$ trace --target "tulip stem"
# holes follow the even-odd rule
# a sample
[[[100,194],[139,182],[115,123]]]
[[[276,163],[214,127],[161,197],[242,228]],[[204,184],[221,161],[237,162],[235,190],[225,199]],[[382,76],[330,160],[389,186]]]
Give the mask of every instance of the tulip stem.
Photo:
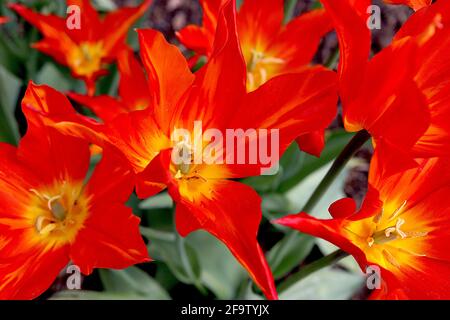
[[[347,253],[341,250],[337,250],[328,255],[325,256],[301,268],[300,271],[290,276],[282,283],[278,287],[278,292],[281,293],[308,276],[324,268],[332,265],[336,263],[348,255]]]
[[[315,190],[301,211],[307,213],[311,211],[322,197],[336,178],[342,171],[346,165],[349,161],[354,155],[370,138],[370,135],[367,131],[363,130],[357,133],[346,146],[333,163],[331,167],[321,182]]]
[[[355,135],[349,142],[333,163],[331,167],[321,182],[315,190],[303,208],[302,212],[310,213],[314,208],[317,203],[322,197],[348,162],[359,149],[369,140],[370,136],[368,132],[364,130],[362,130]],[[298,231],[293,230],[289,230],[278,247],[277,253],[284,252],[284,247],[290,247],[298,235]],[[273,261],[277,258],[277,254],[273,257]],[[291,265],[294,267],[295,260]],[[299,260],[296,265],[301,262]]]

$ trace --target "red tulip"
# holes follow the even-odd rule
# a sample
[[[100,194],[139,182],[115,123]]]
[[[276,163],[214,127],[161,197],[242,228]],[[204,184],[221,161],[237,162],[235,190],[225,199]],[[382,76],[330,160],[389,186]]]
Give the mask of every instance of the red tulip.
[[[275,221],[275,222],[329,241],[355,257],[364,272],[368,266],[378,266],[381,271],[380,276],[383,282],[381,289],[375,290],[372,298],[385,299],[450,299],[449,285],[450,257],[448,246],[450,236],[448,229],[450,222],[450,208],[448,195],[450,191],[450,167],[448,161],[439,157],[420,161],[420,167],[412,169],[392,175],[387,175],[380,162],[385,161],[376,156],[372,161],[369,180],[370,189],[360,210],[355,212],[356,204],[350,199],[340,200],[332,205],[329,210],[334,219],[320,220],[303,213],[289,216]]]
[[[340,93],[343,106],[344,125],[348,131],[358,131],[364,129],[371,133],[378,153],[398,166],[389,167],[394,171],[417,165],[414,159],[450,155],[450,149],[444,146],[450,143],[450,111],[448,101],[450,92],[449,77],[449,65],[445,57],[450,49],[449,35],[450,5],[448,1],[438,1],[434,4],[415,13],[400,30],[391,45],[384,49],[369,60],[370,46],[370,31],[366,25],[368,17],[366,11],[369,1],[364,5],[359,1],[356,6],[354,0],[321,0],[333,20],[339,37],[341,56],[339,67],[340,81]]]
[[[95,91],[95,82],[98,77],[106,73],[105,64],[114,62],[121,51],[126,48],[125,39],[128,31],[135,21],[142,16],[151,3],[151,0],[145,0],[140,6],[133,8],[123,8],[112,12],[103,17],[99,16],[88,0],[69,0],[66,4],[80,8],[79,26],[69,24],[69,18],[60,17],[52,15],[44,15],[36,13],[19,4],[10,4],[9,7],[38,29],[42,34],[44,38],[32,46],[38,50],[53,57],[57,62],[70,68],[73,76],[82,79],[86,84],[89,95],[93,95]]]
[[[70,98],[92,110],[99,118],[105,122],[111,121],[120,114],[127,113],[138,110],[143,110],[152,105],[151,85],[147,79],[143,68],[139,61],[134,56],[132,50],[124,50],[119,54],[118,61],[118,67],[120,75],[119,90],[119,98],[115,98],[107,95],[94,96],[90,96],[73,93],[69,93]]]
[[[0,144],[0,262],[0,299],[32,299],[38,296],[48,288],[63,268],[71,261],[80,268],[81,272],[88,275],[96,268],[111,268],[120,269],[139,263],[149,261],[147,249],[139,230],[139,219],[123,203],[127,201],[133,189],[133,179],[129,171],[118,167],[121,161],[111,150],[105,150],[103,159],[96,168],[91,178],[85,182],[90,162],[89,143],[83,140],[64,135],[51,128],[44,126],[40,114],[53,111],[55,106],[61,111],[74,111],[67,100],[47,87],[30,84],[23,101],[23,109],[28,121],[28,130],[18,148],[5,144]]]

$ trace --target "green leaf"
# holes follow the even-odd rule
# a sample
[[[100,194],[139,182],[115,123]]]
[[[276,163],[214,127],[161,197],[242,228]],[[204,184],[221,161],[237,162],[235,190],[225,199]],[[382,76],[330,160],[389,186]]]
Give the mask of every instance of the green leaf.
[[[280,279],[290,272],[293,268],[301,263],[310,253],[315,243],[315,238],[305,234],[297,233],[291,237],[286,237],[275,245],[270,251],[268,255],[268,260],[272,270],[275,279]]]
[[[132,294],[143,299],[166,300],[170,299],[170,297],[166,291],[152,278],[144,271],[136,267],[131,267],[124,270],[99,269],[99,271],[102,282],[106,293],[122,294],[127,293]]]
[[[303,261],[313,248],[315,241],[313,237],[295,232],[291,232],[286,236],[271,249],[268,256],[269,263],[273,269],[275,278],[279,278],[285,275]],[[315,171],[305,178],[302,182],[285,194],[287,201],[290,205],[289,212],[300,212],[316,187],[324,177],[332,163]],[[307,212],[319,218],[329,218],[328,209],[331,204],[335,201],[345,197],[343,190],[343,186],[346,178],[351,167],[355,165],[356,161],[351,161],[335,180],[323,197],[318,203],[312,212]]]
[[[204,285],[212,291],[220,299],[232,299],[236,297],[236,293],[241,282],[246,275],[243,269],[223,243],[208,233],[203,231],[197,231],[187,237],[187,241],[196,250],[201,270],[200,279]]]
[[[280,183],[282,177],[283,167],[280,165],[278,174],[272,175],[264,175],[246,178],[240,181],[250,186],[255,190],[260,193],[267,193],[274,192],[277,188]]]
[[[269,194],[265,194],[261,196],[262,198],[262,209],[264,214],[266,215],[268,219],[272,219],[273,217],[272,213],[280,214],[284,213],[288,213],[291,207],[291,206],[288,199],[283,195],[281,194],[271,193]]]
[[[261,193],[272,193],[277,192],[280,186],[284,181],[293,177],[302,168],[304,159],[306,154],[300,151],[296,142],[293,142],[289,148],[285,151],[280,160],[279,169],[277,173],[273,175],[264,175],[247,178],[242,180],[242,182],[248,184],[257,191]]]
[[[151,229],[145,228],[143,232],[141,231],[149,240],[149,252],[151,257],[158,261],[164,262],[178,280],[187,284],[194,284],[199,282],[201,272],[196,251],[190,245],[185,243],[185,250],[189,263],[192,268],[192,275],[185,267],[183,263],[182,258],[180,255],[177,239],[177,235],[173,234],[172,238],[167,235],[171,233],[158,231],[158,233]],[[165,235],[166,237],[162,237],[159,235]]]
[[[349,256],[337,262],[339,263],[337,264],[344,267],[348,270],[355,273],[360,273],[361,271],[360,267],[356,261],[352,256]],[[315,243],[319,248],[321,252],[325,255],[327,255],[331,253],[336,251],[339,248],[331,243],[323,239],[317,238],[315,238]]]
[[[344,300],[349,299],[362,287],[364,278],[360,275],[350,273],[330,267],[319,271],[301,280],[285,291],[280,296],[280,300]]]
[[[23,60],[25,52],[26,51],[21,49],[23,48],[19,48],[17,44],[12,42],[11,39],[7,38],[5,34],[0,35],[0,61],[1,65],[11,73],[16,75],[20,74],[21,68],[22,63],[23,65]]]
[[[13,144],[17,143],[19,136],[17,125],[14,115],[15,110],[21,85],[21,80],[17,78],[0,65],[0,141]]]
[[[253,283],[250,281],[247,282],[249,283],[245,283],[245,285],[243,289],[243,291],[239,297],[239,299],[244,300],[265,300],[265,299],[262,295],[255,292]]]
[[[280,161],[280,168],[276,175],[259,176],[243,179],[242,182],[247,184],[260,193],[278,193],[283,194],[298,184],[312,172],[319,169],[334,160],[351,138],[352,134],[341,130],[330,133],[325,147],[320,158],[315,157],[300,151],[295,141],[283,155]]]
[[[314,190],[326,174],[331,166],[331,163],[315,171],[306,178],[299,184],[287,192],[286,195],[292,205],[291,212],[297,212],[301,211]],[[331,204],[336,201],[345,197],[343,190],[346,178],[351,167],[355,165],[355,161],[352,159],[337,177],[317,204],[312,212],[307,212],[319,218],[329,218],[328,209]]]
[[[38,73],[35,80],[39,84],[44,84],[50,86],[55,89],[62,92],[72,89],[72,84],[70,80],[52,63],[48,62],[49,63],[45,63],[41,70]]]
[[[141,209],[159,209],[172,208],[173,206],[173,201],[169,194],[166,192],[162,192],[141,202],[139,205],[140,210]]]
[[[118,90],[118,86],[120,77],[116,64],[109,64],[106,69],[108,73],[106,75],[99,78],[96,83],[96,94],[100,95],[103,94],[114,96],[115,96]]]
[[[308,154],[304,154],[304,158],[302,160],[302,164],[295,172],[291,172],[280,184],[277,191],[283,193],[294,187],[304,179],[311,173],[319,169],[334,160],[354,135],[340,130],[330,134],[320,158],[318,158]]]

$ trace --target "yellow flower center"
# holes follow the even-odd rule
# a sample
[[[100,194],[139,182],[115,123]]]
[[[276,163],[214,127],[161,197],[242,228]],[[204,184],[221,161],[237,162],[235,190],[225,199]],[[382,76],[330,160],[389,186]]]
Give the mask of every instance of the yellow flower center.
[[[408,202],[404,201],[400,206],[396,206],[394,210],[388,210],[392,206],[388,205],[375,217],[365,219],[361,221],[352,221],[347,224],[345,229],[349,234],[350,239],[362,249],[365,253],[368,261],[374,262],[387,269],[397,269],[402,266],[411,266],[414,262],[414,257],[423,256],[426,248],[426,243],[424,240],[428,233],[428,227],[422,223],[416,221],[416,217],[411,211],[405,210]]]
[[[177,181],[178,185],[178,189],[182,197],[193,202],[205,197],[211,199],[212,197],[212,191],[217,180],[227,175],[227,171],[224,166],[217,165],[213,163],[208,163],[209,161],[202,158],[196,162],[195,155],[196,150],[195,150],[194,146],[184,141],[180,141],[173,146],[172,156],[172,160],[170,168],[172,175]],[[204,145],[197,150],[199,152],[204,150]],[[178,159],[174,162],[174,156],[178,155]],[[205,156],[200,154],[199,153],[198,157]]]
[[[176,153],[181,161],[175,164],[175,178],[180,179],[188,176],[193,164],[194,151],[192,146],[184,141],[181,141],[175,145],[174,149],[174,153]]]
[[[96,72],[100,71],[103,55],[103,42],[85,42],[82,43],[72,51],[69,57],[69,66],[73,69],[75,73],[81,76],[92,76]]]
[[[69,183],[64,181],[56,183],[49,187],[42,188],[39,190],[31,189],[32,196],[27,212],[27,216],[32,226],[32,230],[33,238],[38,241],[43,241],[57,246],[67,244],[73,242],[78,232],[83,226],[89,212],[89,198],[84,194],[83,183]]]
[[[267,81],[276,73],[278,68],[286,62],[282,59],[268,55],[266,53],[253,49],[247,62],[247,90],[250,92],[255,90]]]

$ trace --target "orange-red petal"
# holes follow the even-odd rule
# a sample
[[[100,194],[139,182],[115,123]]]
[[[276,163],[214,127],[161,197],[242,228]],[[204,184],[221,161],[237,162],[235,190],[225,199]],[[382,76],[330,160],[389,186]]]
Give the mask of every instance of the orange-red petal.
[[[401,4],[409,6],[415,10],[419,10],[427,6],[431,5],[432,1],[433,0],[384,0],[386,3],[391,4]]]
[[[296,139],[296,141],[300,149],[301,150],[317,157],[321,157],[320,156],[325,145],[325,134],[324,130],[318,130],[313,132],[301,135]]]
[[[177,229],[183,237],[194,231],[201,229],[208,231],[224,243],[250,274],[253,279],[268,299],[276,299],[277,295],[272,274],[262,251],[257,241],[257,234],[262,215],[260,207],[261,200],[257,194],[249,187],[237,182],[223,180],[214,182],[210,196],[202,198],[198,204],[180,198],[177,203],[176,216]]]
[[[150,89],[153,95],[154,117],[164,131],[169,134],[169,128],[171,120],[179,104],[181,97],[184,96],[194,80],[194,76],[190,71],[186,61],[182,54],[177,47],[168,43],[160,32],[153,30],[138,30],[139,37],[141,48],[141,57],[148,75]]]

